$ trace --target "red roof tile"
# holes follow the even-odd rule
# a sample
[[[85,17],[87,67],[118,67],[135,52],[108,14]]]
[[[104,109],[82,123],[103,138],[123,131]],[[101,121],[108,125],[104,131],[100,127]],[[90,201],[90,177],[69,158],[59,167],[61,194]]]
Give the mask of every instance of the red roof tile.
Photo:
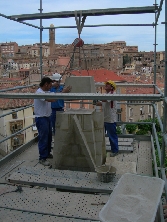
[[[104,82],[110,80],[117,82],[125,82],[127,81],[123,78],[119,76],[115,73],[112,71],[104,69],[99,69],[95,70],[75,70],[71,71],[72,75],[79,76],[93,76],[96,83],[97,82]]]

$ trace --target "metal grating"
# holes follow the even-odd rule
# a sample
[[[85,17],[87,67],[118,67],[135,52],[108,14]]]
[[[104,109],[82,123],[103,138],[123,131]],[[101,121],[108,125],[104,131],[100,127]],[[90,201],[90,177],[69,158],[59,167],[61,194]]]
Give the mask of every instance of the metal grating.
[[[137,174],[143,175],[147,175],[151,176],[153,175],[152,166],[152,159],[151,146],[151,142],[149,141],[141,142],[143,141],[139,142],[138,151],[137,169]]]
[[[13,210],[2,208],[0,208],[0,217],[1,221],[6,222],[41,222],[54,222],[52,221],[59,222],[94,222],[92,221],[101,222],[98,220],[85,220],[66,217],[62,217],[56,216],[46,215],[37,213],[33,213],[21,211]]]
[[[97,177],[97,173],[91,172],[69,171],[71,170],[55,170],[51,169],[49,170],[30,168],[21,168],[19,171],[15,172],[11,175],[8,177],[8,181],[12,183],[23,184],[33,186],[39,186],[44,187],[57,188],[65,190],[73,190],[77,192],[82,192],[103,193],[111,193],[121,176],[121,174],[117,174],[114,178],[112,182],[108,183],[104,183],[99,181]]]
[[[134,146],[133,148],[134,143],[134,139],[132,138],[118,138],[119,153],[120,152],[133,152]],[[111,148],[110,144],[109,139],[108,137],[105,137],[106,146],[106,150],[107,152],[111,152]]]
[[[46,215],[76,218],[77,219],[99,220],[99,212],[107,201],[108,201],[109,195],[103,195],[83,194],[64,192],[66,193],[60,192],[55,192],[51,191],[41,190],[30,188],[23,188],[23,192],[15,192],[16,187],[12,186],[0,186],[0,208],[5,208],[15,210],[23,211],[33,213],[38,213]]]

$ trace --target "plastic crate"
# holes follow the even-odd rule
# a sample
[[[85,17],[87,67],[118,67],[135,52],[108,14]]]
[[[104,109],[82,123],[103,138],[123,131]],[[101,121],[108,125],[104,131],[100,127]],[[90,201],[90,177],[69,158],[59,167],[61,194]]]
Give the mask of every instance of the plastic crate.
[[[134,174],[126,173],[119,180],[117,185],[114,189],[108,201],[104,206],[99,213],[99,219],[103,222],[154,222],[157,210],[163,190],[165,182],[160,178],[144,176]]]

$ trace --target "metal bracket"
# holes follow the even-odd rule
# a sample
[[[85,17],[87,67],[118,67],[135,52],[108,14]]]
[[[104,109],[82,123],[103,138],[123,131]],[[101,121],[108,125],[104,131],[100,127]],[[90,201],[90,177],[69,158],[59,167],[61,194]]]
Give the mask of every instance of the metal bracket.
[[[82,12],[81,10],[78,17],[77,12],[78,11],[73,12],[75,13],[75,19],[76,23],[79,36],[79,38],[82,31],[86,18],[86,16],[84,16],[82,17]],[[82,20],[80,19],[82,18]]]

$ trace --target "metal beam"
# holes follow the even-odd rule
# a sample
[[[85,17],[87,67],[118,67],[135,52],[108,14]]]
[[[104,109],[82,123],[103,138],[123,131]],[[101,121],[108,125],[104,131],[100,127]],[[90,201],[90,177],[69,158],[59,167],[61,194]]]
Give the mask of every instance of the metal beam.
[[[19,22],[19,23],[27,25],[35,28],[39,29],[41,28],[32,24],[20,21],[19,21],[15,19],[9,18],[10,17],[0,13],[0,16],[5,18],[8,19],[12,20],[13,21]]]
[[[83,27],[89,28],[90,27],[97,27],[112,26],[153,26],[154,28],[155,24],[153,23],[151,24],[106,24],[92,25],[84,25]],[[77,28],[77,26],[57,26],[55,27],[43,27],[43,29],[52,29],[67,28]]]
[[[58,99],[77,100],[103,100],[105,99],[110,100],[125,101],[130,100],[135,101],[133,100],[146,101],[158,101],[162,99],[162,96],[158,94],[110,94],[90,93],[38,93],[40,94],[32,93],[0,93],[0,98],[4,98],[15,99],[19,98],[22,99]]]
[[[100,16],[109,15],[128,14],[137,14],[150,13],[154,13],[158,10],[158,6],[146,6],[142,7],[137,7],[121,8],[117,8],[99,9],[82,10],[78,10],[78,12],[82,12],[82,16]],[[44,13],[26,14],[16,15],[6,16],[10,19],[16,19],[17,21],[28,20],[43,19],[60,18],[64,18],[75,17],[75,15],[76,11],[64,11],[60,12],[56,12]]]

